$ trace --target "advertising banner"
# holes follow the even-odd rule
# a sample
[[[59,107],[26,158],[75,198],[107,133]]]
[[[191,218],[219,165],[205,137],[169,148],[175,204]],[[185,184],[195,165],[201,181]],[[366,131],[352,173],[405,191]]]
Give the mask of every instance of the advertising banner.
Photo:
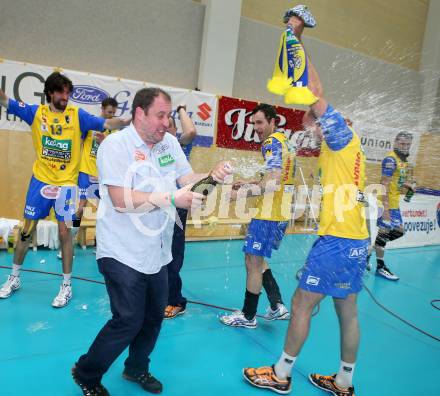
[[[255,151],[260,150],[261,144],[257,135],[254,130],[250,115],[252,110],[258,103],[224,96],[219,99],[218,112],[217,134],[216,143],[218,147]],[[282,130],[289,139],[291,144],[296,148],[298,156],[319,156],[319,146],[315,139],[301,130],[304,111],[285,108],[286,107],[276,106],[278,130]]]
[[[74,88],[70,98],[70,103],[78,106],[95,115],[100,115],[102,100],[108,97],[113,97],[119,104],[116,116],[128,117],[131,113],[131,106],[135,93],[140,89],[151,86],[160,87],[169,93],[172,97],[173,111],[172,115],[176,121],[178,132],[181,132],[180,122],[175,111],[178,105],[186,105],[188,113],[191,117],[196,127],[198,134],[193,144],[208,147],[212,145],[214,135],[217,106],[217,97],[211,94],[149,83],[75,71],[69,70],[59,70],[73,81]],[[57,69],[50,67],[4,60],[0,64],[0,88],[11,98],[30,104],[45,104],[45,96],[43,92],[45,78]],[[0,108],[0,130],[30,131],[28,125],[15,116],[8,115],[4,108]]]
[[[400,203],[400,208],[404,225],[405,232],[404,236],[394,241],[387,243],[386,249],[414,247],[440,244],[440,197],[420,194],[415,194],[409,203],[404,201],[402,197]],[[370,221],[371,227],[371,236],[373,241],[375,240],[377,233],[376,221]],[[370,202],[372,209],[374,211],[375,204]]]

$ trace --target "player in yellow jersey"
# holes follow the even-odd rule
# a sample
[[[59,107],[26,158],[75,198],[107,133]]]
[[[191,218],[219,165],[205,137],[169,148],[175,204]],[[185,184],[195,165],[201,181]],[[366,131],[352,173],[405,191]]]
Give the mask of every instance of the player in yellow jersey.
[[[283,394],[291,392],[292,388],[291,373],[296,360],[308,336],[313,308],[327,295],[332,297],[339,322],[341,337],[341,363],[339,373],[330,376],[317,374],[312,374],[308,377],[314,385],[337,396],[354,396],[354,389],[352,379],[359,342],[359,327],[357,313],[357,294],[362,288],[362,276],[365,269],[368,244],[368,237],[362,191],[365,183],[365,158],[358,135],[349,127],[341,114],[332,108],[318,91],[314,81],[317,75],[310,82],[309,89],[319,98],[305,115],[304,124],[317,134],[322,135],[323,140],[319,159],[323,196],[318,237],[309,253],[299,284],[292,298],[291,317],[283,352],[275,365],[256,368],[247,368],[243,370],[244,378],[253,385]]]
[[[80,200],[77,215],[78,219],[82,217],[83,211],[88,199],[99,199],[99,194],[98,173],[96,163],[96,157],[98,148],[101,143],[111,132],[110,130],[100,131],[89,130],[85,139],[80,163],[78,181],[78,185],[80,193]],[[115,115],[118,105],[117,101],[113,98],[110,97],[103,100],[101,104],[101,117],[105,119],[112,119]]]
[[[256,315],[259,297],[262,286],[266,291],[270,304],[265,315],[266,320],[289,319],[289,313],[283,302],[278,285],[265,259],[271,257],[272,250],[277,250],[285,233],[291,214],[291,206],[294,186],[293,182],[295,167],[295,154],[283,132],[276,130],[276,119],[277,115],[274,107],[266,104],[260,104],[252,111],[251,115],[255,130],[262,144],[262,152],[265,162],[265,174],[261,180],[235,183],[232,198],[254,195],[258,191],[257,214],[252,219],[249,226],[243,249],[247,274],[246,287],[243,309],[220,317],[222,323],[229,326],[236,327],[254,328],[257,326]],[[242,189],[243,184],[249,185]]]
[[[84,209],[87,204],[88,200],[96,200],[100,198],[99,193],[98,175],[96,163],[96,157],[98,148],[101,143],[112,131],[108,130],[100,131],[89,130],[84,140],[79,169],[78,181],[79,197],[79,202],[76,214],[76,227],[72,228],[73,236],[78,231],[83,214]],[[110,119],[114,117],[117,110],[118,103],[114,98],[108,97],[101,102],[101,118]],[[62,260],[62,254],[59,250],[57,257]]]
[[[385,251],[385,247],[388,242],[398,239],[404,235],[404,229],[403,222],[399,207],[400,205],[400,194],[402,189],[414,189],[414,182],[408,180],[408,164],[407,160],[412,141],[412,135],[407,132],[399,132],[395,139],[393,151],[388,153],[382,162],[382,169],[381,184],[385,187],[385,192],[381,199],[382,216],[377,220],[378,232],[374,245],[370,248],[375,250],[377,262],[376,274],[390,280],[396,281],[400,278],[390,270],[383,260]]]
[[[68,225],[77,221],[75,216],[76,206],[76,189],[82,141],[89,130],[99,130],[120,128],[130,122],[119,119],[106,120],[96,117],[77,107],[68,104],[69,96],[73,88],[71,80],[58,72],[54,72],[45,80],[44,89],[47,104],[31,105],[12,100],[0,89],[0,104],[6,108],[10,114],[16,115],[31,126],[33,142],[37,158],[33,166],[33,175],[30,182],[25,204],[23,228],[15,250],[12,273],[0,289],[0,298],[7,298],[21,286],[20,270],[39,219],[46,218],[53,206],[58,223],[59,235],[63,257],[63,281],[58,294],[52,302],[52,306],[58,308],[67,305],[72,296],[71,279],[73,251],[72,237]]]

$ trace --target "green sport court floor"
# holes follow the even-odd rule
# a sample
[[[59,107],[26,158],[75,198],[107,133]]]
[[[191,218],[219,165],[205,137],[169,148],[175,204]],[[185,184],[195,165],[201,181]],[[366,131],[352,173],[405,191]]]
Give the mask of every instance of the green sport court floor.
[[[185,295],[190,301],[186,314],[164,322],[158,343],[152,357],[151,372],[164,383],[164,395],[210,395],[264,395],[272,392],[251,387],[241,377],[242,367],[268,365],[275,362],[281,352],[287,326],[287,321],[266,322],[260,318],[257,329],[239,329],[224,327],[218,320],[218,314],[226,310],[214,307],[241,308],[244,294],[245,276],[242,241],[187,242],[185,263],[182,273]],[[366,274],[365,283],[377,301],[392,313],[380,307],[364,289],[359,295],[359,312],[361,324],[361,344],[354,379],[357,396],[386,396],[440,395],[440,311],[431,305],[431,300],[440,299],[440,246],[394,250],[386,253],[386,261],[401,278],[397,283]],[[9,299],[0,301],[0,396],[80,396],[81,392],[71,379],[70,370],[79,355],[85,352],[97,333],[110,316],[110,311],[105,286],[85,280],[73,280],[73,299],[67,308],[56,310],[49,305],[58,290],[60,278],[55,275],[23,271],[21,289]],[[293,371],[293,395],[326,395],[309,383],[307,377],[310,372],[329,374],[337,371],[339,366],[339,331],[331,299],[325,299],[313,320],[311,332]],[[290,298],[297,284],[294,275],[302,265],[315,237],[302,235],[288,235],[270,261],[272,269],[280,285],[286,304],[290,304]],[[121,375],[124,356],[120,356],[102,380],[112,395],[145,395],[144,391],[136,384],[123,380]],[[58,273],[62,270],[55,251],[41,249],[36,252],[29,251],[24,269]],[[92,249],[76,249],[73,275],[95,281],[101,281]],[[3,250],[0,254],[0,281],[4,281],[10,272],[11,256]],[[264,313],[268,301],[263,293],[260,300],[259,313]],[[393,313],[436,338],[423,334],[394,316]]]

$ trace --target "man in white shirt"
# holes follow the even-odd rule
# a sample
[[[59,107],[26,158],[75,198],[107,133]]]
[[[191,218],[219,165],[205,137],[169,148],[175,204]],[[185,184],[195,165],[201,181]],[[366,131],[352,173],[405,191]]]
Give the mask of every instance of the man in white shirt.
[[[119,355],[129,346],[129,353],[125,363],[124,378],[138,383],[144,390],[154,393],[162,392],[162,384],[149,373],[149,355],[153,350],[160,331],[168,296],[167,264],[171,261],[171,244],[175,220],[175,208],[187,208],[199,206],[204,196],[190,191],[191,184],[208,175],[194,174],[176,138],[166,132],[169,126],[169,118],[171,111],[171,97],[164,91],[157,88],[146,88],[137,92],[132,107],[133,123],[128,127],[108,137],[99,147],[97,159],[101,200],[98,211],[97,226],[97,258],[99,269],[105,280],[113,316],[101,330],[86,354],[81,357],[71,371],[74,379],[85,395],[110,395],[101,383],[102,377]],[[220,162],[210,174],[221,183],[229,172]],[[176,183],[184,188],[177,189]]]

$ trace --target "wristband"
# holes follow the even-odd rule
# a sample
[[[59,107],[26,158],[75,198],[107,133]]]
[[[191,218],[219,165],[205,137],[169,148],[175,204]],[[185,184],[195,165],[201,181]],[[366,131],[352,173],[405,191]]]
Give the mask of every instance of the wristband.
[[[175,202],[175,198],[173,193],[171,193],[171,206],[176,207]]]

